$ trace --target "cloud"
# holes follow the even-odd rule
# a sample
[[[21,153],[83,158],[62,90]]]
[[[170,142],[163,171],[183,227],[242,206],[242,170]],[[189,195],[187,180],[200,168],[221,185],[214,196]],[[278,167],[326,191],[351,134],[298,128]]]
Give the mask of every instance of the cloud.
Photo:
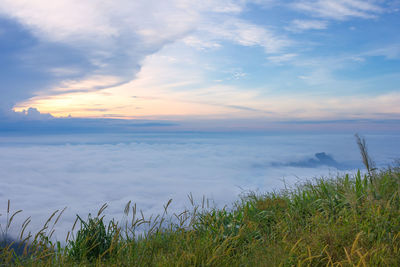
[[[0,112],[0,122],[1,124],[0,129],[4,129],[8,127],[5,126],[8,122],[13,121],[18,121],[23,124],[23,122],[28,121],[47,121],[55,119],[51,114],[47,113],[41,113],[38,109],[30,107],[26,109],[23,109],[20,111],[5,110],[4,112]]]
[[[299,56],[292,54],[285,55],[281,57],[276,56],[267,57],[275,63],[286,62],[293,64],[303,64],[295,87],[302,90],[295,92],[291,91],[277,94],[273,91],[280,88],[276,85],[267,85],[259,90],[238,85],[225,85],[217,82],[211,83],[206,82],[208,72],[217,73],[227,79],[232,76],[232,72],[224,73],[219,70],[211,69],[201,57],[192,55],[190,51],[174,44],[149,57],[143,62],[143,66],[136,79],[128,83],[104,90],[84,93],[72,92],[51,97],[43,96],[18,106],[18,110],[41,106],[44,112],[60,111],[56,116],[66,116],[71,113],[75,117],[80,116],[82,110],[93,117],[100,117],[106,114],[113,114],[121,117],[128,114],[132,118],[140,117],[150,119],[161,118],[185,121],[201,117],[210,119],[233,118],[265,118],[271,121],[284,120],[296,120],[375,119],[398,118],[400,112],[397,102],[400,96],[394,92],[383,92],[371,95],[368,91],[379,81],[393,79],[382,77],[365,79],[356,81],[339,79],[331,69],[327,69],[325,65],[336,68],[342,64],[343,59],[338,58],[325,61],[308,63]],[[94,109],[88,110],[86,105],[91,102],[95,103]],[[75,88],[84,87],[85,82],[81,85],[72,83]],[[353,93],[349,94],[346,88],[352,88]],[[268,91],[261,95],[260,90]],[[105,113],[100,110],[108,108]]]
[[[263,47],[266,53],[278,53],[284,48],[289,46],[293,43],[290,39],[284,36],[276,34],[267,27],[258,25],[234,18],[226,18],[218,24],[205,24],[200,30],[205,32],[211,39],[218,40],[226,40],[235,42],[237,44],[244,46],[258,46]]]
[[[221,47],[221,45],[217,42],[213,41],[203,40],[197,36],[191,35],[183,39],[184,43],[188,45],[188,46],[195,47],[195,48],[200,50],[211,49],[216,49]]]
[[[113,76],[122,82],[132,80],[139,69],[143,58],[159,50],[165,45],[185,36],[195,28],[201,12],[210,10],[211,5],[197,5],[190,6],[184,1],[133,1],[120,0],[111,2],[103,1],[77,1],[61,0],[56,2],[43,0],[35,1],[25,1],[21,0],[11,1],[6,0],[0,2],[0,15],[4,21],[12,27],[11,34],[21,31],[25,34],[17,39],[17,47],[28,40],[32,40],[30,45],[14,52],[17,59],[12,63],[26,70],[28,66],[30,72],[24,75],[28,82],[22,85],[20,81],[14,81],[8,86],[1,86],[3,91],[1,105],[3,109],[8,109],[17,102],[30,97],[40,91],[45,91],[49,94],[51,88],[56,87],[58,83],[65,83],[69,80],[86,80],[96,77],[104,76],[108,77]],[[22,71],[15,71],[15,75],[21,75]],[[8,70],[14,69],[9,65]],[[37,79],[42,82],[36,84]],[[98,86],[94,85],[94,91]]]
[[[318,95],[328,95],[337,90],[351,92],[355,99],[362,94],[361,88],[368,82],[341,79],[341,75],[348,66],[344,61],[359,61],[368,56],[357,53],[342,60],[340,55],[330,58],[307,57],[309,47],[302,47],[294,52],[290,50],[297,44],[289,37],[294,34],[279,30],[267,21],[260,24],[245,18],[254,4],[266,8],[276,5],[286,9],[288,4],[280,4],[276,1],[186,1],[182,0],[154,1],[132,1],[122,0],[110,2],[87,1],[82,2],[62,0],[56,3],[45,1],[13,1],[7,0],[0,3],[0,13],[14,28],[14,32],[21,31],[24,38],[15,38],[28,43],[28,48],[9,53],[20,59],[19,68],[13,69],[14,82],[9,74],[0,74],[1,79],[8,78],[11,82],[1,87],[0,109],[7,110],[13,106],[18,111],[34,107],[53,116],[96,117],[117,115],[121,118],[147,116],[203,116],[207,115],[223,117],[233,116],[263,116],[267,114],[279,114],[278,119],[294,115],[296,118],[318,114],[337,115],[350,117],[363,112],[350,108],[351,114],[343,115],[341,103],[335,108],[330,107],[331,114],[318,102],[331,103],[340,102],[341,97],[322,98]],[[376,16],[385,11],[380,2],[350,0],[330,1],[326,0],[312,1],[292,1],[292,7],[317,17],[337,11],[339,17],[328,16],[321,19],[297,19],[289,18],[291,30],[300,31],[326,28],[331,19],[346,19],[371,15]],[[395,45],[381,50],[371,51],[368,55],[379,54],[395,60],[398,56],[398,50]],[[288,64],[287,72],[280,68],[271,69],[266,72],[270,62],[280,65]],[[371,114],[388,113],[383,106],[375,108]],[[217,50],[227,47],[223,61]],[[238,45],[246,47],[237,50],[244,53],[234,55]],[[364,115],[368,117],[368,109],[363,108]],[[21,69],[30,69],[30,73],[21,72]],[[269,60],[258,62],[257,58]],[[263,49],[265,56],[259,56]]]
[[[87,92],[96,91],[101,89],[114,87],[124,83],[125,81],[120,79],[120,77],[116,76],[97,75],[93,75],[80,80],[65,80],[56,87],[51,89],[50,94],[54,95],[57,94],[63,94],[81,92]]]
[[[136,120],[122,119],[120,115],[108,114],[101,119],[81,118],[73,118],[69,117],[61,118],[56,118],[48,114],[44,114],[33,108],[19,112],[15,112],[6,117],[0,117],[0,132],[6,133],[25,134],[66,134],[89,133],[128,133],[133,132],[168,131],[179,125],[175,122],[171,121],[147,120]],[[119,119],[114,119],[116,117]]]
[[[289,54],[284,54],[275,56],[271,56],[267,57],[268,60],[274,63],[279,64],[285,63],[291,61],[298,56],[297,54],[293,53],[287,53]]]
[[[115,77],[90,77],[86,80],[70,80],[50,89],[50,96],[46,92],[25,102],[21,103],[15,107],[18,111],[32,107],[38,107],[41,111],[50,113],[56,116],[66,116],[70,114],[74,117],[103,117],[113,113],[116,118],[125,118],[129,115],[131,119],[147,117],[149,119],[153,119],[158,116],[198,116],[207,115],[226,116],[233,113],[237,116],[243,116],[260,113],[264,115],[266,110],[261,100],[256,100],[258,105],[253,105],[258,93],[254,90],[242,90],[237,86],[226,85],[216,82],[210,83],[207,74],[211,71],[222,76],[224,80],[235,81],[247,78],[246,73],[237,68],[216,70],[212,69],[207,60],[192,49],[184,45],[183,41],[165,47],[158,52],[145,58],[142,62],[142,68],[137,74],[135,79],[127,83],[116,84],[119,80]],[[93,106],[91,110],[86,107],[89,103]],[[102,112],[105,108],[108,112]]]
[[[328,19],[341,20],[345,20],[351,18],[360,18],[367,19],[376,18],[380,14],[384,12],[384,8],[379,4],[379,1],[348,0],[301,0],[292,4],[295,9],[309,13],[315,16]]]
[[[375,49],[365,52],[361,53],[360,56],[383,56],[387,59],[392,60],[396,60],[400,59],[400,43],[394,43],[396,44],[388,45]]]
[[[119,42],[139,41],[142,45],[147,44],[156,46],[156,48],[166,42],[173,40],[190,29],[197,18],[196,14],[199,10],[188,10],[186,5],[180,1],[136,1],[136,2],[121,0],[110,2],[100,2],[91,0],[83,2],[74,0],[61,0],[56,2],[41,0],[32,2],[20,0],[13,1],[5,0],[0,7],[2,12],[12,18],[16,19],[31,29],[35,35],[47,40],[80,45],[84,44],[96,47],[107,47],[118,46]],[[102,51],[93,51],[97,54]]]
[[[331,83],[335,80],[332,74],[330,69],[326,68],[320,68],[315,70],[314,70],[306,75],[302,75],[298,76],[298,78],[306,82],[307,84],[312,85],[321,85]]]
[[[0,16],[15,26],[14,32],[20,30],[24,32],[23,38],[19,38],[19,43],[26,39],[33,40],[31,45],[15,52],[21,60],[13,62],[21,68],[28,66],[30,71],[26,77],[26,83],[22,84],[18,81],[13,81],[10,85],[2,87],[4,97],[0,106],[4,109],[8,109],[19,101],[27,99],[35,95],[55,95],[65,93],[97,91],[106,87],[111,87],[133,80],[140,70],[146,57],[150,56],[168,45],[182,40],[186,45],[202,49],[217,49],[223,46],[225,41],[243,46],[258,46],[264,48],[266,53],[278,53],[281,49],[291,44],[289,39],[262,25],[257,25],[237,17],[246,9],[246,5],[251,2],[265,7],[273,3],[269,1],[240,1],[226,0],[217,2],[213,1],[189,1],[179,0],[155,1],[138,1],[118,0],[113,2],[88,0],[84,2],[73,0],[50,1],[46,0],[33,1],[15,0],[5,0],[0,3]],[[22,71],[15,71],[15,75],[20,74]],[[36,84],[33,80],[41,82]]]
[[[298,20],[293,20],[290,25],[285,29],[295,32],[301,32],[307,30],[322,30],[327,28],[328,27],[328,23],[326,21],[316,20],[302,20],[296,19]]]
[[[41,113],[35,108],[28,108],[28,110],[24,110],[21,112],[16,112],[16,114],[21,114],[23,118],[25,118],[31,120],[46,120],[55,118],[50,114],[48,113],[45,114]]]

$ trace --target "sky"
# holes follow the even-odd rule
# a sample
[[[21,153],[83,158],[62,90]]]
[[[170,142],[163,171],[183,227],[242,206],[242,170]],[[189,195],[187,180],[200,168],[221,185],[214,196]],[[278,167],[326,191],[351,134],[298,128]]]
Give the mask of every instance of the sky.
[[[400,0],[222,0],[218,1],[200,0],[138,0],[88,1],[66,0],[1,0],[0,5],[0,116],[2,132],[20,130],[21,120],[44,131],[54,128],[61,129],[71,126],[81,129],[89,125],[114,125],[118,128],[157,127],[165,129],[231,128],[240,129],[318,129],[322,127],[348,129],[350,125],[357,125],[361,129],[399,130],[400,110]]]

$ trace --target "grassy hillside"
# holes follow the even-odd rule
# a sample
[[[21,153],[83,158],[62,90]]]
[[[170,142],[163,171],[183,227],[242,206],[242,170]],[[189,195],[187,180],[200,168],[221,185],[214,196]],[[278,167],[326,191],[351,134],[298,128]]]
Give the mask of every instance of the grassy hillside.
[[[315,179],[293,189],[260,195],[250,194],[242,198],[230,208],[218,209],[205,208],[203,203],[197,206],[193,202],[193,210],[171,215],[166,212],[161,216],[147,220],[137,213],[134,205],[126,204],[125,213],[130,220],[122,225],[113,221],[106,225],[101,214],[106,207],[102,207],[96,217],[78,218],[73,233],[67,237],[67,247],[51,241],[52,225],[58,222],[60,213],[54,213],[42,231],[31,237],[23,231],[29,220],[24,224],[21,231],[22,242],[3,244],[0,253],[0,265],[49,266],[400,266],[400,167],[393,167],[378,171],[372,168],[371,162],[366,153],[367,174],[345,175],[339,177]],[[12,214],[8,211],[8,222],[12,223]],[[138,229],[147,229],[139,234]],[[3,232],[8,228],[2,225]],[[167,212],[169,203],[164,207]]]

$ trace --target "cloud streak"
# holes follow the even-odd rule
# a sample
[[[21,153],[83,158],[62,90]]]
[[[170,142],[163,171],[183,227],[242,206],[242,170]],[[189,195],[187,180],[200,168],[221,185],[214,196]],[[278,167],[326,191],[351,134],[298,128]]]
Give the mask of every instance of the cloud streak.
[[[217,24],[211,24],[199,29],[206,32],[209,36],[209,38],[219,40],[227,40],[232,41],[240,45],[245,46],[258,46],[263,47],[266,53],[276,53],[281,51],[282,49],[291,45],[291,40],[285,36],[276,34],[271,30],[264,26],[264,27],[257,25],[238,19],[229,18]]]
[[[302,1],[294,2],[292,6],[296,9],[302,11],[309,13],[317,17],[320,17],[328,19],[341,20],[345,20],[353,17],[358,18],[369,19],[376,18],[380,14],[384,12],[384,9],[380,6],[378,1],[345,0],[304,0]]]
[[[292,21],[291,25],[286,28],[287,29],[290,31],[297,32],[301,32],[307,30],[322,30],[327,29],[328,25],[329,24],[325,21],[317,20],[301,20],[297,19]]]

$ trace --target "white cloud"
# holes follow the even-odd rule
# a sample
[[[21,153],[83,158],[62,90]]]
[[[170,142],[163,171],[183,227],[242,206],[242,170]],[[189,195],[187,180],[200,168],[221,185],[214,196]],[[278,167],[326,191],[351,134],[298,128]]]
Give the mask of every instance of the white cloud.
[[[218,42],[205,40],[194,35],[191,35],[183,39],[183,42],[187,45],[195,48],[200,50],[211,49],[216,49],[221,47],[221,46]]]
[[[178,1],[130,1],[122,0],[110,2],[89,0],[84,2],[73,0],[50,1],[46,0],[30,1],[18,0],[14,1],[4,0],[0,7],[0,11],[9,16],[16,19],[33,30],[39,36],[53,41],[70,42],[84,41],[92,44],[103,45],[97,42],[101,40],[108,45],[120,36],[133,35],[145,42],[155,43],[162,42],[181,34],[191,28],[196,20],[196,10],[191,11],[180,7]]]
[[[296,32],[301,32],[307,30],[319,30],[326,29],[328,25],[329,24],[325,21],[317,20],[293,20],[290,26],[287,27],[288,30]]]
[[[201,29],[210,34],[210,38],[213,38],[217,40],[226,40],[235,42],[237,44],[244,46],[259,46],[264,48],[266,53],[278,53],[284,48],[288,46],[292,43],[288,38],[275,34],[274,32],[267,28],[238,19],[225,19],[224,21],[218,24],[207,24]]]
[[[5,0],[0,3],[0,13],[16,20],[31,30],[37,37],[46,40],[71,44],[80,47],[87,47],[88,51],[94,47],[99,48],[92,53],[106,57],[111,55],[113,49],[120,48],[121,42],[139,50],[146,55],[161,48],[164,44],[178,40],[201,27],[201,23],[210,23],[216,27],[220,22],[214,20],[212,13],[218,13],[230,18],[243,11],[246,5],[247,1],[226,0],[222,1],[198,1],[176,0],[156,1],[158,0],[142,1],[116,0],[111,2],[90,0],[86,1],[68,0],[51,1],[47,0],[28,1],[24,0]],[[237,21],[225,24],[225,28],[233,33],[222,33],[221,37],[229,35],[229,39],[235,40],[239,43],[245,45],[262,44],[268,47],[263,39],[270,38],[272,34],[259,29],[254,25]],[[239,34],[239,38],[234,38],[231,34]]]
[[[302,75],[297,78],[299,78],[303,80],[309,85],[320,85],[332,83],[335,81],[334,77],[333,77],[330,69],[324,68],[320,68],[315,70],[314,70],[306,75]]]
[[[76,68],[70,68],[60,67],[56,67],[54,68],[50,68],[48,71],[56,76],[74,76],[78,75],[80,73],[80,69]]]
[[[275,56],[271,56],[267,57],[268,60],[274,63],[279,64],[288,62],[292,60],[298,56],[297,54],[293,53],[287,53],[289,54],[284,54]]]
[[[104,73],[109,76],[113,72],[123,73],[122,76],[131,78],[135,73],[140,62],[144,57],[160,49],[166,44],[181,38],[194,30],[204,9],[209,7],[189,8],[185,2],[176,0],[162,1],[131,1],[125,0],[111,1],[98,1],[90,0],[86,1],[66,0],[53,1],[43,0],[34,1],[16,0],[5,0],[0,2],[0,13],[19,22],[33,33],[36,37],[45,42],[62,43],[79,50],[81,54],[87,58],[95,69],[92,74]]]
[[[19,120],[19,123],[24,123],[24,120],[34,120],[36,121],[41,120],[45,120],[54,119],[54,118],[51,114],[47,113],[43,113],[39,112],[36,108],[29,107],[31,108],[23,109],[22,111],[18,112],[10,112],[7,114],[9,119],[15,119]]]
[[[220,16],[222,17],[211,19],[203,18],[194,32],[183,40],[186,44],[201,50],[208,49],[214,49],[221,48],[223,42],[229,42],[244,46],[258,46],[264,48],[265,53],[272,54],[280,53],[283,49],[288,47],[293,43],[290,39],[282,34],[278,34],[268,27],[264,25],[259,25],[231,16]]]
[[[360,54],[360,56],[383,56],[391,60],[399,59],[400,57],[400,44],[394,44],[392,45],[384,46],[379,48],[368,51]]]
[[[301,0],[292,4],[293,8],[310,13],[315,16],[324,18],[329,19],[344,20],[353,17],[368,19],[375,18],[385,10],[379,5],[379,1],[350,0]]]
[[[78,92],[82,92],[96,90],[113,87],[123,82],[119,77],[113,76],[97,75],[93,75],[80,80],[64,80],[60,85],[55,88],[51,88],[52,92],[57,93]]]

